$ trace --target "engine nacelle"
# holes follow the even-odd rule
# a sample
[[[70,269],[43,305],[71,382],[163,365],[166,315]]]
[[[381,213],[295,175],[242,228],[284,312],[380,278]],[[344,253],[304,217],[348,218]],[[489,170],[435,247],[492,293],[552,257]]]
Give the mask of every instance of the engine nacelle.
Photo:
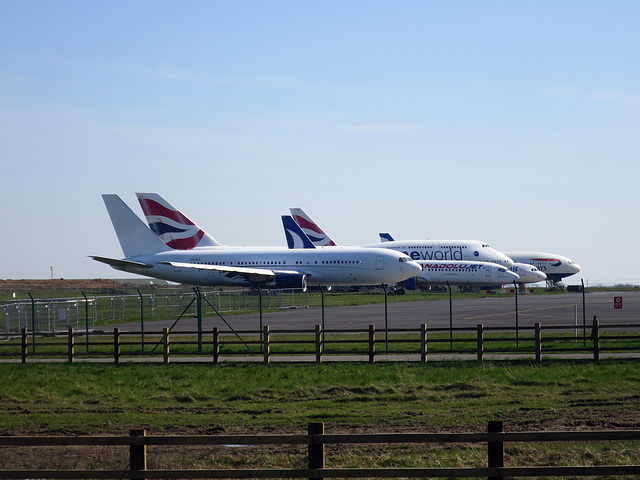
[[[408,290],[415,290],[418,288],[417,285],[416,277],[411,277],[411,278],[404,280],[403,285],[404,283],[404,288]]]
[[[307,275],[303,274],[284,274],[276,274],[274,278],[263,285],[264,287],[278,289],[283,289],[288,288],[307,290]]]

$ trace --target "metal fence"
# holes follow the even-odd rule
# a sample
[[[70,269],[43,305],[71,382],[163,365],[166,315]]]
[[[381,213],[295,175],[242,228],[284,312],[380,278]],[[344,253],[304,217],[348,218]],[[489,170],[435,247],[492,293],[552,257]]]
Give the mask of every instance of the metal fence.
[[[182,316],[197,316],[196,292],[158,292],[141,294],[101,295],[89,297],[55,298],[37,298],[6,301],[3,306],[4,321],[0,327],[0,331],[6,335],[18,333],[23,328],[40,333],[62,331],[72,327],[77,330],[92,329],[99,323],[122,322],[128,321],[173,319]],[[288,289],[263,291],[261,295],[246,290],[202,291],[202,314],[214,314],[214,309],[220,312],[247,310],[258,310],[262,301],[262,309],[282,309],[308,305],[308,295],[302,294],[301,290]]]

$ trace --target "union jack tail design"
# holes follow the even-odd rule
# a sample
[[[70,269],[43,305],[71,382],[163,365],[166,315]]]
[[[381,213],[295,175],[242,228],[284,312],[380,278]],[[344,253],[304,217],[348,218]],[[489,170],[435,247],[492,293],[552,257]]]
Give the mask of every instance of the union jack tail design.
[[[138,199],[150,228],[166,245],[174,249],[181,250],[189,250],[196,247],[209,246],[219,246],[220,244],[211,237],[163,198],[159,194],[153,193],[136,193]]]
[[[291,213],[294,221],[301,229],[304,233],[316,247],[327,246],[336,246],[336,244],[301,208],[290,208]]]

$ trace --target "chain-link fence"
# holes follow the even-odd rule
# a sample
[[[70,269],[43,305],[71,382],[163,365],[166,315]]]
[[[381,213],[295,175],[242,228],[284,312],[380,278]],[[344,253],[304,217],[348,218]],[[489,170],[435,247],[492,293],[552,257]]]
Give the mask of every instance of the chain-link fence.
[[[89,297],[63,298],[40,298],[6,301],[3,306],[4,314],[4,321],[0,329],[5,335],[16,334],[23,328],[40,333],[60,331],[73,327],[77,330],[92,329],[97,325],[129,321],[173,319],[182,316],[197,316],[196,292],[184,292],[172,293],[156,292],[141,294],[103,295]],[[224,312],[246,310],[259,310],[261,301],[263,309],[275,309],[308,306],[308,295],[300,290],[289,289],[285,290],[264,290],[261,295],[257,292],[245,290],[213,291],[200,291],[202,315],[214,315],[215,311]]]

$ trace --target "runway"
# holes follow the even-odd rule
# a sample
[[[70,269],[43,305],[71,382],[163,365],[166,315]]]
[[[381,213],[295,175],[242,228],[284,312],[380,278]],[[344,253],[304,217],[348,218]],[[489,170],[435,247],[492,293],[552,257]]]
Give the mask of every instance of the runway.
[[[325,308],[324,318],[320,307],[264,311],[261,324],[277,330],[313,329],[315,325],[324,325],[325,330],[338,329],[367,329],[370,324],[380,329],[387,327],[391,329],[416,328],[425,323],[431,328],[448,328],[451,322],[454,327],[474,328],[479,324],[489,327],[514,327],[516,323],[516,307],[515,298],[497,296],[480,299],[455,299],[450,308],[448,300],[401,302],[389,301],[386,319],[384,303],[359,306]],[[517,320],[519,327],[532,327],[537,323],[544,325],[583,325],[583,321],[590,327],[594,316],[599,320],[602,327],[615,324],[635,324],[628,329],[640,329],[640,291],[627,292],[596,292],[586,293],[583,309],[583,295],[579,293],[566,293],[543,295],[518,294]],[[202,329],[207,331],[217,327],[222,331],[235,330],[257,330],[260,326],[260,314],[228,315],[223,314],[224,321],[218,316],[209,316],[202,319]],[[171,328],[173,332],[197,330],[197,320],[191,317],[179,320],[151,321],[145,323],[145,331],[160,331],[164,328]],[[140,323],[109,325],[108,330],[118,327],[124,331],[140,331]],[[622,297],[622,309],[614,308],[614,297]]]

